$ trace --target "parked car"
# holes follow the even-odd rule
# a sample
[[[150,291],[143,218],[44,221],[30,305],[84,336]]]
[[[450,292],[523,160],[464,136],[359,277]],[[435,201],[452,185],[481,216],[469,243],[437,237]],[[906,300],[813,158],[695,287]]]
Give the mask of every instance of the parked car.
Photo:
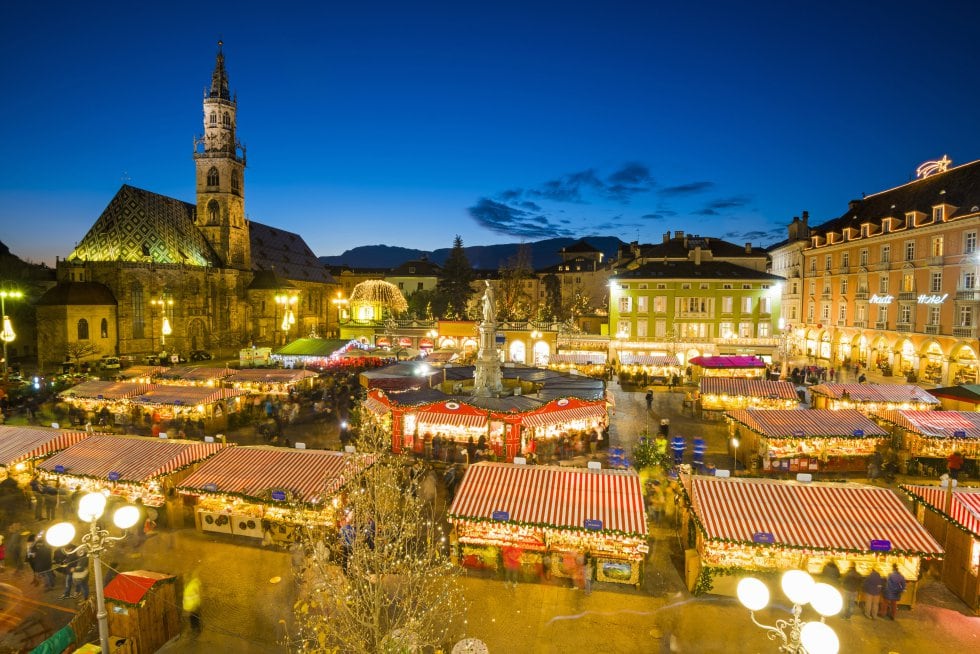
[[[106,355],[101,358],[100,363],[100,367],[106,370],[117,369],[121,369],[121,362],[119,357],[114,356],[110,355]]]
[[[212,353],[204,350],[194,350],[190,352],[189,357],[191,361],[200,361],[211,360],[213,357]]]

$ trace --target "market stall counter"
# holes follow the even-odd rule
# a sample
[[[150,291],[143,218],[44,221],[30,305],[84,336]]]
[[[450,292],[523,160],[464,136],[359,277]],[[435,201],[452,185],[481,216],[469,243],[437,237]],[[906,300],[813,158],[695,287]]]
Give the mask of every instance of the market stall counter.
[[[942,580],[952,592],[965,601],[975,614],[980,615],[980,488],[955,486],[950,493],[948,487],[917,485],[901,485],[901,489],[912,499],[916,516],[937,540],[944,543],[946,551],[942,573]]]
[[[178,486],[186,510],[193,511],[195,525],[202,531],[224,533],[259,539],[272,543],[290,543],[299,540],[301,529],[331,530],[336,526],[337,514],[343,507],[342,494],[350,482],[373,462],[370,455],[317,450],[293,449],[264,446],[244,446],[225,449],[203,464]]]
[[[567,577],[594,573],[575,566],[585,555],[593,560],[596,581],[639,584],[642,563],[648,551],[646,522],[639,478],[634,471],[607,470],[481,462],[469,467],[449,511],[448,518],[453,525],[454,555],[464,567],[497,569],[508,556],[512,564],[518,563],[525,574],[541,574],[546,565],[554,576]]]
[[[726,412],[731,436],[741,439],[741,444],[733,453],[740,456],[748,469],[761,469],[764,473],[793,472],[854,472],[866,470],[868,458],[889,439],[890,433],[856,409],[771,410],[739,409]]]
[[[102,491],[118,496],[130,503],[140,500],[147,507],[166,508],[169,524],[176,526],[176,506],[167,502],[174,488],[201,462],[225,447],[225,443],[148,438],[144,437],[93,435],[48,458],[37,466],[43,477],[58,480],[62,488],[76,489],[82,492]]]
[[[809,387],[813,409],[857,409],[869,415],[884,410],[930,410],[939,408],[940,402],[937,398],[918,386],[903,384],[824,383]]]
[[[802,569],[818,576],[833,562],[842,575],[852,566],[864,577],[874,568],[885,577],[896,563],[908,586],[899,603],[914,606],[923,560],[943,558],[943,548],[890,489],[850,483],[806,483],[755,478],[729,478],[681,475],[686,502],[680,526],[688,544],[687,583],[692,592],[734,595],[737,582],[746,572]]]

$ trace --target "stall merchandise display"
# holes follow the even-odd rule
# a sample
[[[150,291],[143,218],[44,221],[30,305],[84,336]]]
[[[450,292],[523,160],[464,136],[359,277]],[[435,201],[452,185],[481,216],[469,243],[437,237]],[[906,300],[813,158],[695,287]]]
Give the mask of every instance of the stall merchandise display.
[[[955,451],[959,451],[965,459],[980,459],[980,413],[969,411],[930,411],[896,410],[879,412],[874,416],[885,423],[896,427],[900,434],[902,447],[912,458],[945,459]]]

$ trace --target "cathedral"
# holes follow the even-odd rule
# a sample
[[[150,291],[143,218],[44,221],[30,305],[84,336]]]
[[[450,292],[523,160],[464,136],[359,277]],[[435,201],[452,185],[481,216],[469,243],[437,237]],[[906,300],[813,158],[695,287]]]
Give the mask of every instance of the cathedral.
[[[124,184],[73,251],[57,264],[57,285],[44,294],[37,303],[38,358],[42,371],[68,358],[83,362],[107,355],[185,354],[196,349],[234,349],[250,346],[279,346],[295,338],[328,332],[328,308],[337,283],[298,234],[250,220],[245,213],[246,148],[237,138],[237,97],[231,94],[220,41],[214,70],[203,100],[203,135],[194,140],[196,203],[190,203]]]

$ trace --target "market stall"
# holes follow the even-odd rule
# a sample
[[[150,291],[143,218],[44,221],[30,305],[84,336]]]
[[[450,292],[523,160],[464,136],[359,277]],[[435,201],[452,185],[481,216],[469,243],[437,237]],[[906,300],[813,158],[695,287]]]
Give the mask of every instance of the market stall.
[[[928,411],[894,410],[878,412],[873,416],[892,428],[895,439],[901,450],[900,454],[907,464],[912,461],[940,470],[945,470],[946,460],[954,451],[959,451],[966,460],[963,471],[975,475],[980,457],[980,413],[965,411]]]
[[[875,567],[885,577],[896,563],[908,586],[899,603],[914,606],[923,560],[942,558],[943,548],[906,508],[900,498],[889,489],[850,483],[805,483],[754,478],[727,478],[685,475],[682,479],[686,501],[682,524],[690,548],[687,583],[694,594],[710,592],[734,596],[737,581],[748,572],[802,569],[818,576],[830,562],[835,563],[842,574],[852,566],[864,577]]]
[[[767,366],[766,361],[754,356],[731,355],[733,356],[699,356],[691,358],[689,362],[692,368],[692,374],[694,381],[704,377],[727,377],[766,378]]]
[[[676,377],[678,381],[683,374],[678,358],[673,354],[635,354],[621,351],[619,359],[619,368],[618,372],[621,381],[640,385],[655,384],[670,384]]]
[[[123,380],[134,382],[149,383],[167,371],[170,367],[157,365],[136,365],[121,370],[117,373],[117,377]]]
[[[774,410],[738,409],[727,412],[730,435],[741,441],[733,454],[740,456],[746,468],[766,472],[822,472],[865,471],[869,457],[890,438],[889,432],[855,409]]]
[[[222,380],[235,372],[228,367],[218,366],[178,366],[168,370],[160,375],[160,383],[167,384],[202,386],[214,387],[220,385]]]
[[[449,511],[448,518],[453,525],[456,545],[454,554],[465,567],[497,569],[505,552],[518,558],[524,573],[539,574],[545,562],[550,560],[550,572],[556,576],[569,577],[582,572],[570,569],[569,562],[579,555],[588,555],[595,563],[595,580],[638,585],[643,561],[647,552],[647,528],[639,476],[633,471],[603,470],[546,466],[532,466],[482,462],[469,467]]]
[[[286,345],[272,354],[270,359],[286,368],[314,368],[320,370],[334,367],[341,358],[346,354],[360,355],[366,352],[366,346],[356,340],[344,339],[299,338]]]
[[[942,573],[942,580],[952,592],[965,601],[975,614],[980,614],[980,488],[956,486],[951,493],[944,486],[902,485],[900,487],[913,501],[915,515],[936,540],[943,543],[946,551]]]
[[[241,406],[241,397],[247,393],[242,389],[216,388],[204,386],[181,386],[157,384],[152,386],[139,395],[130,399],[131,403],[144,408],[147,413],[154,414],[164,420],[212,420],[224,418],[230,413],[238,412]]]
[[[929,394],[939,400],[941,409],[945,410],[964,411],[980,411],[980,385],[974,384],[967,384],[956,386],[930,389]]]
[[[36,465],[44,478],[59,480],[62,488],[77,489],[82,492],[107,491],[129,502],[140,500],[148,507],[167,507],[168,518],[175,519],[176,507],[168,503],[171,492],[201,462],[225,447],[224,443],[161,439],[132,436],[92,435]]]
[[[197,470],[178,486],[185,509],[193,511],[195,526],[203,531],[233,534],[280,543],[299,541],[301,527],[333,529],[337,521],[336,513],[341,506],[340,494],[350,481],[356,478],[372,461],[371,456],[320,450],[292,449],[262,446],[229,447],[199,466]]]
[[[607,371],[607,352],[588,352],[574,351],[572,352],[559,352],[549,357],[547,367],[554,370],[565,372],[574,370],[585,375],[597,378],[603,378]]]
[[[724,411],[739,408],[770,409],[796,409],[799,405],[799,399],[795,386],[789,382],[727,377],[703,377],[699,383],[699,391],[696,403],[705,418],[721,418]]]
[[[13,426],[1,425],[0,430],[0,466],[3,470],[1,477],[12,477],[25,489],[37,462],[89,437],[92,434],[82,431],[71,431],[52,428],[25,426]]]
[[[573,397],[552,400],[539,409],[525,414],[521,417],[522,437],[522,451],[526,451],[529,439],[537,442],[532,450],[538,452],[549,449],[555,441],[563,436],[569,437],[585,435],[586,442],[595,430],[604,431],[608,423],[608,405],[607,400],[591,401]]]
[[[235,372],[224,379],[224,383],[236,390],[252,393],[287,395],[287,393],[312,389],[318,376],[315,371],[302,369],[269,369],[256,368],[252,369],[243,369]]]
[[[129,400],[147,391],[151,386],[147,383],[89,380],[62,391],[59,396],[70,408],[67,418],[71,424],[84,425],[93,416],[105,411],[111,416],[126,416],[130,410]],[[112,419],[115,424],[119,424],[121,420]]]
[[[504,439],[504,427],[498,422],[491,430],[489,411],[463,402],[450,400],[431,403],[417,406],[414,411],[403,412],[403,448],[421,455],[426,441],[431,442],[433,437],[437,435],[445,443],[451,442],[464,446],[472,439],[477,442],[481,436],[499,452]]]
[[[910,409],[915,410],[928,410],[939,408],[940,403],[938,399],[923,389],[915,385],[895,384],[826,383],[809,387],[813,409],[857,409],[867,414],[871,414],[886,410]]]

